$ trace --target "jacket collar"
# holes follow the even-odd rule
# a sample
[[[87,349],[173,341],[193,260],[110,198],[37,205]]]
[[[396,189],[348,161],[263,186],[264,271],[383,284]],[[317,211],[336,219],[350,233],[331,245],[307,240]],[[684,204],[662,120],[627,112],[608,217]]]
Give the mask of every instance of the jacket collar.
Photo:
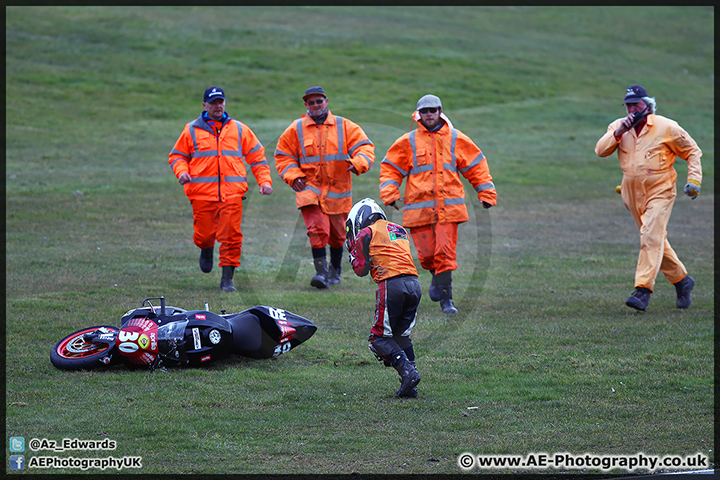
[[[654,119],[655,115],[653,114],[648,114],[645,118],[645,123],[642,128],[641,128],[639,133],[637,132],[636,131],[634,127],[632,127],[632,130],[636,137],[639,137],[645,134],[649,131],[649,129],[653,127],[654,123]]]
[[[443,123],[442,127],[432,132],[430,132],[427,128],[422,122],[418,121],[417,122],[418,128],[421,132],[430,134],[433,133],[442,134],[446,134],[448,133],[450,128],[447,121],[441,120],[444,122]]]
[[[214,121],[209,118],[207,111],[203,111],[200,117],[201,121],[205,123],[206,125],[210,121]],[[223,127],[230,119],[230,118],[227,112],[224,112],[220,122]]]
[[[303,127],[313,126],[317,126],[314,120],[308,114],[304,114],[300,117],[302,118]],[[328,110],[327,118],[323,123],[323,125],[335,125],[337,122],[336,116],[332,114],[332,112]]]

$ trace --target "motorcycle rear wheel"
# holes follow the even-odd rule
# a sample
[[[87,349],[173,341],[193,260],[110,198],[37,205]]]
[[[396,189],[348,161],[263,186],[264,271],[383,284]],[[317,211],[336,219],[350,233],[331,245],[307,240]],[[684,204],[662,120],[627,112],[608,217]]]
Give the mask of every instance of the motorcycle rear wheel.
[[[120,328],[113,326],[96,326],[94,327],[88,327],[70,334],[58,342],[52,350],[50,357],[52,364],[57,368],[63,370],[90,370],[104,365],[100,360],[107,355],[109,350],[114,345],[110,345],[103,343],[91,343],[87,342],[83,339],[83,335],[87,333],[91,333],[102,327],[116,331]]]

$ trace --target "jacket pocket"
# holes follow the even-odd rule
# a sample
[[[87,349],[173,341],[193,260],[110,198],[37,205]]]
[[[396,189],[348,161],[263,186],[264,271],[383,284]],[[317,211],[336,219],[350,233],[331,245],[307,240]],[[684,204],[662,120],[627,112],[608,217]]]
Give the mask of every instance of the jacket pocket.
[[[304,141],[303,146],[305,151],[305,155],[308,157],[315,156],[318,154],[314,139],[310,138],[306,138],[308,139],[304,139]]]
[[[655,148],[648,150],[645,155],[645,163],[648,168],[654,170],[661,170],[665,168],[667,164],[667,158],[663,147],[660,146]]]
[[[418,149],[416,153],[417,163],[419,165],[426,165],[430,163],[430,156],[426,150],[424,149]]]

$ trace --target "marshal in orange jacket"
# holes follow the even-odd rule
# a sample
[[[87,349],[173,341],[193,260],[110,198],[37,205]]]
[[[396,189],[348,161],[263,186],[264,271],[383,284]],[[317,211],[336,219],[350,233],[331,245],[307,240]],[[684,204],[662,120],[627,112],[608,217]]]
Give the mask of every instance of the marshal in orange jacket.
[[[348,167],[354,166],[359,175],[371,169],[375,158],[374,146],[360,126],[347,119],[329,113],[323,124],[318,125],[307,115],[303,115],[289,126],[279,138],[274,155],[277,172],[290,187],[297,178],[305,177],[306,186],[304,190],[296,193],[296,204],[298,208],[310,205],[319,205],[323,212],[329,215],[346,214],[352,209],[352,177]]]
[[[218,135],[202,116],[186,124],[169,155],[169,164],[178,179],[182,173],[189,173],[193,180],[184,185],[184,191],[190,200],[223,201],[233,198],[241,197],[248,189],[247,174],[243,159],[248,163],[259,185],[272,185],[270,170],[265,155],[265,149],[253,131],[240,121],[224,116]]]
[[[478,199],[493,206],[497,204],[497,195],[485,156],[469,137],[446,123],[437,132],[429,132],[421,122],[416,129],[403,135],[391,146],[381,163],[380,178],[380,196],[386,206],[401,198],[399,188],[403,180],[407,178],[403,203],[403,226],[407,228],[440,223],[461,223],[469,220],[465,200],[465,192],[460,176],[464,176],[471,184],[477,193]]]

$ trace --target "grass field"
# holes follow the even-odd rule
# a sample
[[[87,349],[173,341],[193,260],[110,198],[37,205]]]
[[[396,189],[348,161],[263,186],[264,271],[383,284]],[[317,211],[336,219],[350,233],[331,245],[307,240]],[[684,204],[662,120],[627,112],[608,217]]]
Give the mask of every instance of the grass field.
[[[6,7],[6,220],[5,437],[117,441],[116,451],[25,452],[26,456],[88,457],[142,456],[141,474],[461,474],[459,455],[524,455],[534,452],[610,455],[705,455],[714,466],[714,7],[390,7]],[[274,193],[261,198],[252,179],[245,206],[242,266],[236,272],[237,295],[220,292],[218,268],[207,276],[198,269],[190,206],[167,164],[167,154],[186,123],[200,114],[202,91],[212,84],[225,88],[228,114],[250,125],[265,146],[270,164],[278,135],[303,111],[301,95],[310,85],[323,85],[330,99],[330,110],[358,122],[376,144],[376,164],[354,184],[354,198],[378,197],[379,163],[393,140],[409,129],[416,100],[426,93],[438,94],[451,121],[484,149],[499,196],[498,207],[485,211],[468,192],[470,221],[460,227],[459,268],[453,275],[457,315],[447,318],[427,296],[428,272],[419,275],[425,293],[413,335],[421,379],[417,400],[394,399],[398,374],[377,364],[366,348],[374,306],[375,283],[344,272],[342,285],[321,292],[311,287],[311,251],[291,191],[273,171]],[[163,295],[178,308],[238,311],[261,303],[303,314],[319,327],[313,339],[273,361],[229,360],[203,370],[61,372],[50,365],[49,351],[60,338],[85,326],[119,323],[121,315],[147,297]],[[611,121],[623,115],[624,88],[637,82],[658,100],[658,113],[677,120],[703,148],[704,179],[698,200],[678,194],[667,236],[697,282],[690,310],[675,309],[675,289],[660,275],[647,313],[638,313],[623,305],[632,288],[639,241],[636,226],[613,188],[622,180],[616,156],[600,160],[592,149]],[[596,469],[505,468],[491,472],[600,472]],[[61,469],[28,469],[25,473],[99,473]],[[677,160],[679,191],[686,180],[687,163]]]

